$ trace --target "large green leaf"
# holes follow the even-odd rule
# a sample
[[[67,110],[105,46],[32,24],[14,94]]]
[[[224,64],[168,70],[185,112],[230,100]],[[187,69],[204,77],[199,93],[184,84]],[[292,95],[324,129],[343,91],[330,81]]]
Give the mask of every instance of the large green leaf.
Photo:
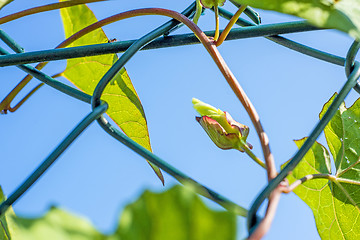
[[[218,212],[208,209],[196,194],[180,186],[176,186],[166,192],[158,194],[146,191],[139,200],[127,206],[121,216],[120,224],[117,233],[124,239],[148,239],[195,240],[235,239],[236,233],[236,224],[235,215],[228,212]]]
[[[147,240],[151,239],[162,240],[206,240],[210,239],[215,240],[234,240],[236,237],[236,219],[235,215],[228,212],[212,210],[205,206],[197,195],[181,186],[176,186],[165,192],[159,194],[145,191],[139,199],[125,208],[121,216],[118,227],[114,234],[106,235],[98,232],[88,220],[58,208],[52,207],[44,216],[36,218],[23,218],[13,215],[9,218],[12,220],[12,227],[16,227],[16,235],[11,235],[11,240],[43,240],[48,239],[65,240],[69,239],[74,240]],[[1,239],[7,239],[0,235]]]
[[[346,108],[344,102],[341,106],[324,131],[330,151],[335,162],[335,166],[336,172],[332,174],[331,169],[330,155],[326,148],[320,144],[316,142],[305,156],[304,158],[288,177],[290,183],[307,175],[312,174],[329,174],[328,179],[322,178],[310,180],[305,182],[293,191],[312,209],[315,219],[318,231],[322,239],[360,239],[360,162],[359,158],[360,154],[360,98],[350,108]],[[320,115],[321,118],[335,97],[334,95],[325,105]],[[295,141],[299,149],[307,138]]]
[[[109,108],[107,113],[124,132],[128,136],[141,145],[151,151],[151,148],[147,124],[142,105],[137,94],[125,69],[123,68],[106,88],[103,94],[102,99],[109,103]],[[91,95],[99,81],[110,68],[113,63],[118,59],[116,54],[108,54],[99,56],[85,57],[67,60],[67,66],[62,75],[83,91]],[[87,26],[97,21],[96,17],[90,9],[85,5],[75,6],[61,9],[61,15],[63,22],[66,37],[70,36]],[[70,47],[109,42],[108,39],[102,29],[98,29],[73,42]],[[164,180],[160,170],[155,166],[149,162],[155,172],[164,184]]]
[[[230,0],[237,3],[249,5],[258,8],[290,14],[309,20],[309,22],[319,27],[338,29],[347,33],[358,40],[360,40],[360,0]]]

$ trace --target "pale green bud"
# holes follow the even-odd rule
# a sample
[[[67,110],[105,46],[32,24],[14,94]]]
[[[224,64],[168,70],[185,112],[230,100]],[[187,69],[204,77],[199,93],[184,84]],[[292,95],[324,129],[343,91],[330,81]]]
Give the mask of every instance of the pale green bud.
[[[237,149],[243,152],[243,148],[245,144],[252,150],[252,145],[246,142],[247,137],[249,133],[249,128],[246,126],[237,122],[233,119],[229,113],[221,111],[222,110],[216,108],[197,99],[193,98],[192,102],[196,111],[203,117],[196,117],[196,119],[200,124],[214,143],[221,149]]]

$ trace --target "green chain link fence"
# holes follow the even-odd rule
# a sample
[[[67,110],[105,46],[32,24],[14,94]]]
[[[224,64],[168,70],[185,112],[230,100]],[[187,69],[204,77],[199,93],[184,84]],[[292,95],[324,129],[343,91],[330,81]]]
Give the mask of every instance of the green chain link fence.
[[[348,52],[346,57],[342,57],[318,50],[277,35],[296,32],[315,31],[320,29],[310,25],[305,21],[260,25],[254,13],[249,8],[246,13],[255,23],[240,18],[236,23],[243,27],[232,29],[226,40],[257,37],[262,36],[278,44],[301,53],[345,68],[347,80],[325,114],[315,127],[306,141],[286,166],[261,192],[253,203],[249,211],[197,182],[159,157],[135,142],[109,123],[103,116],[108,107],[107,103],[100,100],[103,91],[112,79],[138,51],[194,44],[200,43],[194,34],[171,35],[172,31],[183,25],[177,21],[173,19],[140,38],[136,40],[126,41],[60,49],[54,49],[39,51],[27,52],[2,30],[0,30],[0,39],[16,53],[12,54],[0,47],[0,67],[15,65],[22,70],[50,86],[78,100],[91,104],[92,110],[68,135],[42,163],[0,206],[0,216],[4,213],[39,178],[80,134],[95,120],[110,135],[129,148],[163,170],[183,184],[189,184],[201,195],[219,204],[229,211],[248,218],[248,228],[250,233],[255,229],[260,220],[257,216],[257,212],[262,203],[279,184],[297,165],[314,143],[350,91],[354,89],[360,94],[360,86],[358,82],[360,75],[360,65],[355,59],[360,43],[354,42]],[[43,62],[113,53],[119,53],[123,51],[122,55],[102,78],[91,96],[58,81],[33,67],[29,63]],[[181,13],[191,19],[195,11],[195,2]],[[222,17],[230,19],[233,15],[220,7],[219,12]],[[204,32],[211,36],[214,32]]]

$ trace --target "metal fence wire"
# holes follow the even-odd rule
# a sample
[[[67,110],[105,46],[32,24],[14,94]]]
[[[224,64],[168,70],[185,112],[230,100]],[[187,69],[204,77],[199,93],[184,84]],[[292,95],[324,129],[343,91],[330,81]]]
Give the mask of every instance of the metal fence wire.
[[[159,157],[138,144],[108,122],[103,115],[108,110],[108,104],[100,99],[103,91],[107,85],[118,72],[138,51],[201,43],[194,34],[169,35],[170,33],[183,25],[175,19],[171,20],[140,38],[135,40],[66,48],[27,52],[2,30],[0,30],[0,39],[16,53],[12,54],[0,47],[0,67],[17,65],[16,66],[44,83],[78,100],[91,104],[92,110],[65,138],[30,176],[0,205],[0,217],[15,202],[19,199],[24,192],[43,174],[68,147],[95,119],[103,129],[114,138],[176,179],[181,183],[192,185],[197,193],[217,203],[229,211],[247,218],[249,233],[253,232],[261,218],[257,217],[257,212],[262,203],[268,198],[270,194],[286,177],[297,165],[314,143],[350,91],[354,89],[360,94],[360,86],[358,80],[360,76],[360,64],[354,59],[360,47],[360,43],[355,41],[350,48],[345,58],[321,51],[277,35],[281,34],[320,30],[320,28],[312,26],[305,21],[299,21],[264,25],[260,25],[250,8],[246,12],[255,23],[239,18],[236,24],[243,27],[232,29],[226,40],[258,37],[261,36],[290,49],[333,64],[344,66],[347,78],[345,83],[323,117],[317,124],[305,142],[286,166],[261,192],[254,201],[249,211],[197,182]],[[89,95],[60,82],[33,67],[29,63],[58,60],[123,52],[122,55],[102,78],[97,85],[93,95]],[[181,13],[191,19],[195,12],[195,2]],[[219,8],[219,15],[229,20],[234,15],[223,9]],[[213,35],[214,31],[205,32],[206,35]]]

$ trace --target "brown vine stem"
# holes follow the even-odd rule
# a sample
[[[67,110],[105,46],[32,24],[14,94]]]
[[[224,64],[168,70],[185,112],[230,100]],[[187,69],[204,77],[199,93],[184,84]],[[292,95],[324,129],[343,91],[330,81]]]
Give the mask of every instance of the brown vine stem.
[[[0,24],[6,23],[26,16],[42,12],[54,10],[67,7],[83,4],[104,1],[109,1],[107,0],[70,0],[68,1],[50,4],[45,5],[28,9],[18,12],[5,16],[0,18]]]
[[[152,15],[160,15],[169,17],[177,20],[185,24],[197,37],[209,53],[231,88],[242,104],[250,117],[259,137],[267,169],[267,175],[269,181],[274,178],[277,174],[273,157],[270,150],[268,137],[264,131],[260,121],[260,119],[254,107],[251,102],[220,54],[216,46],[215,41],[209,39],[198,26],[185,16],[177,12],[171,10],[158,8],[145,8],[143,9],[138,9],[120,13],[94,23],[76,33],[56,47],[59,48],[67,46],[79,38],[96,29],[114,22],[137,16]],[[267,213],[263,221],[267,219],[270,220],[273,218],[267,218],[266,216],[275,211],[281,191],[275,191],[269,198]],[[256,231],[262,231],[264,234],[264,230],[258,227]],[[37,66],[38,70],[41,63]],[[41,68],[45,65],[42,65]]]

